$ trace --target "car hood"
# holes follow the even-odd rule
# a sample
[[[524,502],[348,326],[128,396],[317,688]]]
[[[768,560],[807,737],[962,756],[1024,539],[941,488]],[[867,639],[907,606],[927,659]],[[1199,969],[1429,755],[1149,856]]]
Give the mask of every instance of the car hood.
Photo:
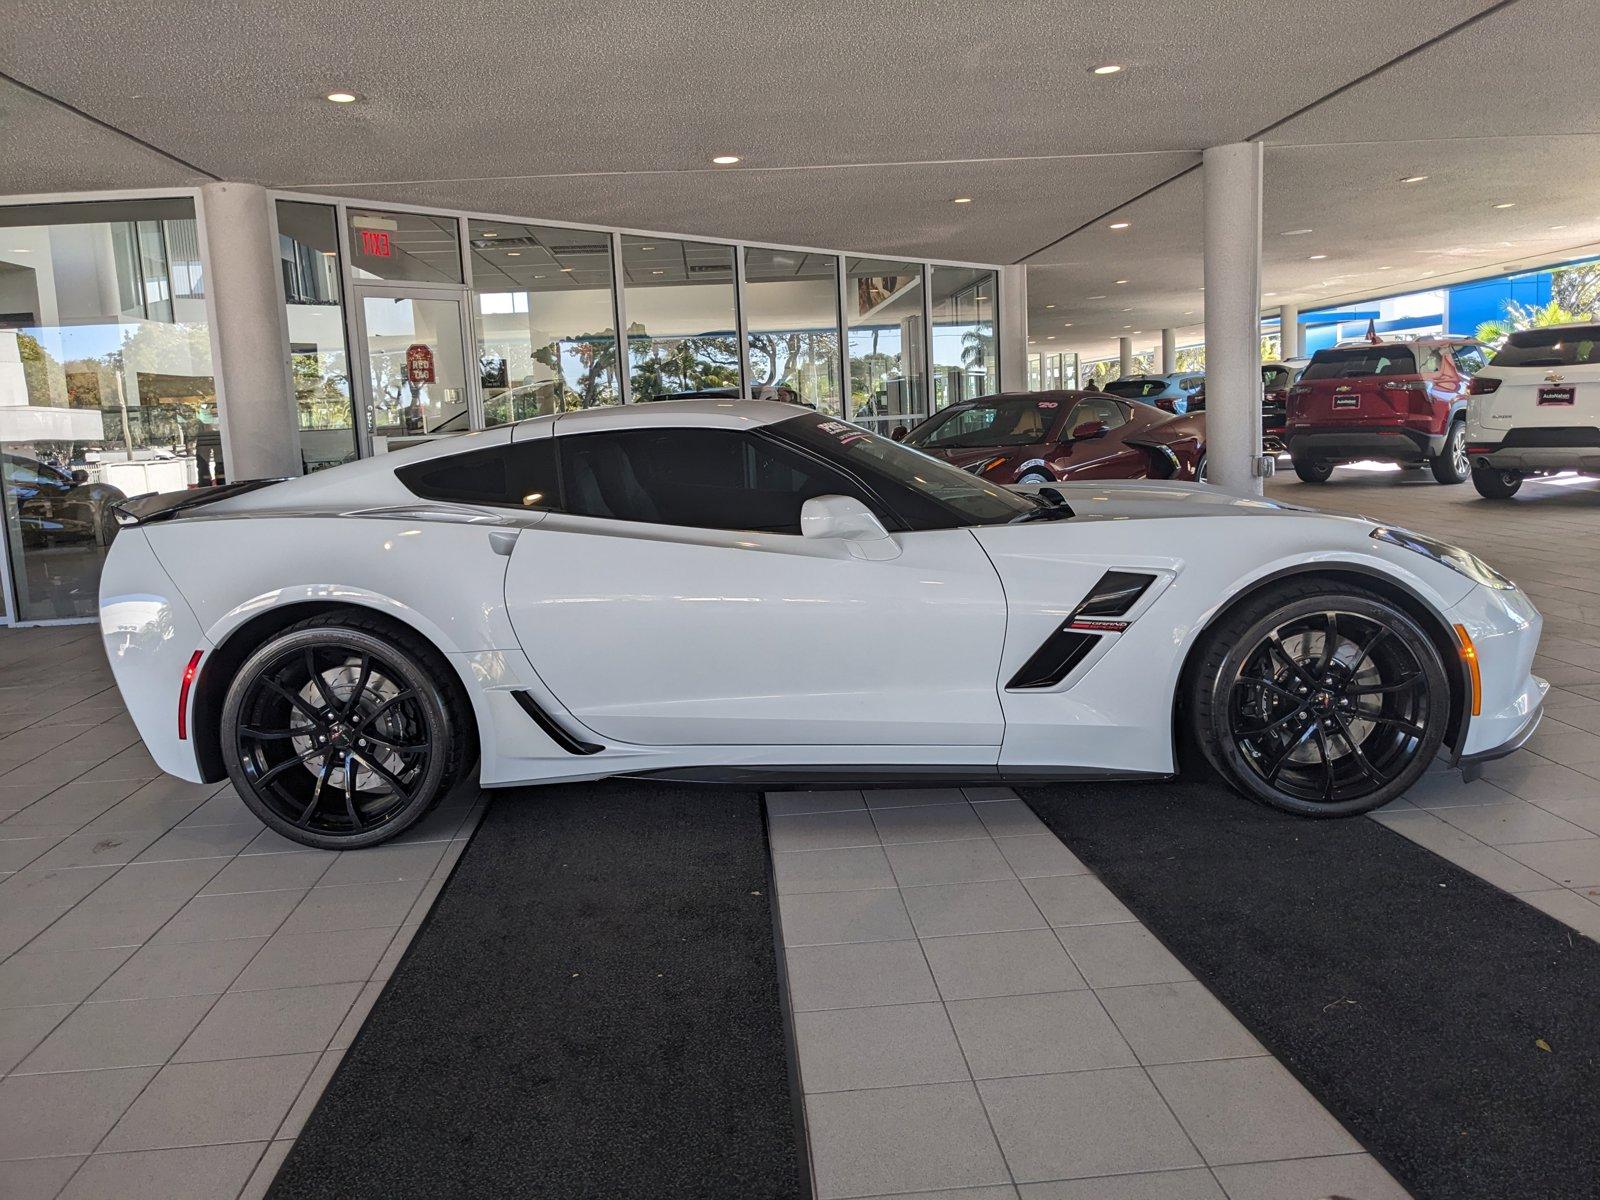
[[[1241,496],[1204,484],[1151,481],[1103,481],[1099,482],[1016,485],[1012,490],[1035,493],[1048,488],[1059,492],[1074,511],[1076,520],[1168,519],[1194,517],[1235,517],[1312,516],[1371,524],[1363,518],[1338,516],[1317,510],[1253,496]]]

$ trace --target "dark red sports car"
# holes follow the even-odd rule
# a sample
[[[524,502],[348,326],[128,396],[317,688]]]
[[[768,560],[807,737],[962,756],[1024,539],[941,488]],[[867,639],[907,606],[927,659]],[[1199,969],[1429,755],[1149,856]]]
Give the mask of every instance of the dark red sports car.
[[[907,444],[999,484],[1030,483],[1078,479],[1204,479],[1205,454],[1204,417],[1171,415],[1147,404],[1135,403],[1100,393],[1062,390],[998,395],[949,406],[913,427],[904,439]]]

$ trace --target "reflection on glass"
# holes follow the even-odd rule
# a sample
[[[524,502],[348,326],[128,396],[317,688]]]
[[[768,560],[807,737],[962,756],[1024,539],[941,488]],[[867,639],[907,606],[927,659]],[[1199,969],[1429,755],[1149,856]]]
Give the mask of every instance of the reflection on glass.
[[[109,507],[124,496],[177,490],[222,480],[223,467],[199,247],[192,200],[180,199],[0,207],[0,487],[19,621],[93,616],[101,559],[117,529]]]
[[[296,396],[303,468],[307,472],[353,460],[357,451],[340,285],[336,210],[332,206],[280,200],[276,204],[279,239],[279,259],[283,278],[292,380]]]
[[[838,276],[836,257],[752,247],[746,251],[745,270],[750,377],[749,390],[751,396],[797,402],[834,416],[843,416],[839,383]]]
[[[850,362],[850,419],[881,433],[890,434],[895,427],[913,425],[927,414],[925,382],[922,268],[921,263],[848,257],[846,261],[846,308]]]
[[[935,410],[949,404],[994,393],[999,390],[998,348],[996,317],[998,279],[995,272],[968,268],[934,266],[931,270],[931,306],[933,358],[933,403]],[[1056,355],[1058,379],[1060,358]]]
[[[386,449],[392,439],[469,431],[467,380],[462,347],[461,305],[457,300],[370,296],[362,298],[373,401],[374,449]]]
[[[631,389],[635,402],[695,394],[738,395],[740,382],[733,251],[731,246],[628,235],[622,238]]]
[[[1040,390],[1042,383],[1042,369],[1041,354],[1029,354],[1027,358],[1029,375],[1029,390]]]
[[[455,217],[349,208],[347,212],[352,272],[356,279],[432,283],[460,284],[463,280],[458,227]]]
[[[473,314],[486,424],[493,425],[545,414],[620,402],[610,235],[602,232],[472,220],[468,221],[473,273]]]

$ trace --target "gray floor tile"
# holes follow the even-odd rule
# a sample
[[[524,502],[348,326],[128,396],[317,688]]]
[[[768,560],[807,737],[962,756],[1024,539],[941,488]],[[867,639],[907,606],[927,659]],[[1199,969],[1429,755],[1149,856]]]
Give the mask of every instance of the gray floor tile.
[[[1523,799],[1539,802],[1600,795],[1600,782],[1585,773],[1554,764],[1530,754],[1519,754],[1484,765],[1484,779]]]
[[[942,1004],[930,1003],[795,1013],[794,1024],[802,1083],[805,1093],[899,1087],[904,1085],[952,1082],[969,1079],[968,1069]]]
[[[141,852],[134,861],[148,862],[233,856],[245,847],[260,831],[259,822],[253,819],[248,823],[241,823],[175,827]]]
[[[1050,924],[1057,927],[1105,924],[1135,920],[1134,916],[1099,879],[1092,875],[1074,875],[1035,878],[1024,881],[1026,889]]]
[[[342,884],[391,883],[429,878],[444,853],[445,844],[440,841],[411,845],[385,846],[340,855],[318,882],[323,886]]]
[[[100,1148],[103,1153],[270,1140],[317,1062],[318,1053],[282,1057],[173,1064],[164,1067],[112,1129]],[[61,1076],[39,1076],[26,1079],[53,1079]]]
[[[1080,875],[1089,874],[1089,869],[1053,834],[1001,837],[996,839],[996,844],[1017,875],[1024,879],[1036,877]]]
[[[94,949],[142,944],[183,906],[183,900],[160,900],[129,902],[101,901],[97,893],[75,907],[41,933],[28,947],[28,951]]]
[[[1548,799],[1537,802],[1539,808],[1555,815],[1566,821],[1592,833],[1600,833],[1600,781],[1596,781],[1596,794],[1564,799]]]
[[[38,1075],[12,1075],[0,1081],[0,1111],[8,1115],[0,1124],[0,1159],[34,1156],[85,1154],[91,1152],[156,1073],[152,1068],[125,1069]]]
[[[156,900],[187,900],[197,894],[216,873],[224,867],[226,860],[220,857],[188,860],[132,863],[124,867],[95,894],[96,902],[130,904]]]
[[[1545,842],[1505,846],[1504,852],[1533,870],[1565,887],[1600,887],[1600,839],[1591,838],[1583,841]]]
[[[33,866],[38,869],[50,869],[70,867],[121,865],[130,861],[159,835],[154,830],[136,833],[113,832],[109,833],[75,833],[59,840],[49,851],[34,860]]]
[[[304,934],[280,933],[271,938],[231,985],[231,990],[251,990],[344,983],[361,983],[368,979],[394,936],[388,928]]]
[[[360,982],[227,993],[222,997],[176,1053],[173,1061],[183,1063],[218,1059],[319,1052],[326,1049],[362,987]]]
[[[863,794],[867,808],[875,810],[958,803],[965,801],[964,789],[957,787],[930,787],[926,788],[894,788],[864,789]]]
[[[358,995],[327,1047],[328,1051],[342,1051],[349,1048],[385,986],[382,982],[374,981],[362,986]]]
[[[276,1139],[292,1139],[298,1137],[345,1053],[344,1049],[324,1051],[307,1079],[294,1103],[286,1115],[276,1134]]]
[[[62,1021],[73,1011],[75,1006],[71,1004],[11,1008],[0,1008],[0,1076],[5,1075],[28,1055]]]
[[[1199,982],[1178,982],[1102,989],[1098,996],[1142,1064],[1182,1062],[1266,1054],[1265,1050],[1235,1017]]]
[[[1592,897],[1578,890],[1561,889],[1557,890],[1521,893],[1521,899],[1590,938],[1600,942],[1600,896]]]
[[[83,1155],[64,1157],[40,1158],[0,1162],[0,1196],[8,1200],[54,1200],[62,1187],[83,1161]]]
[[[1208,1169],[1199,1168],[1024,1185],[1019,1189],[1021,1200],[1228,1200]],[[1317,1200],[1334,1200],[1330,1197]]]
[[[1261,1057],[1150,1067],[1150,1076],[1210,1165],[1251,1162],[1358,1152],[1362,1148],[1274,1058]]]
[[[269,936],[276,932],[301,901],[306,892],[299,890],[276,892],[257,892],[195,897],[152,937],[152,944],[196,942]]]
[[[1514,798],[1503,804],[1437,810],[1439,817],[1464,832],[1490,845],[1504,846],[1509,844],[1592,838],[1593,834],[1527,801]]]
[[[878,845],[878,838],[870,816],[865,809],[811,813],[771,817],[768,827],[771,847],[774,852],[834,849]]]
[[[793,947],[787,953],[789,995],[795,1012],[814,1010],[937,1001],[939,997],[921,947],[916,941]]]
[[[790,947],[825,944],[905,940],[915,935],[900,894],[893,890],[780,896],[781,925],[785,946]]]
[[[1007,1183],[1009,1176],[972,1083],[962,1083],[828,1094],[811,1097],[807,1103],[815,1185],[819,1200]]]
[[[82,900],[111,878],[119,870],[115,866],[48,869],[29,865],[0,883],[0,907],[43,907],[72,905]]]
[[[944,841],[974,838],[988,839],[989,835],[973,808],[963,798],[959,803],[918,805],[909,807],[873,809],[871,814],[880,839],[884,844]]]
[[[882,847],[873,846],[781,852],[773,855],[774,876],[779,892],[786,894],[798,894],[812,892],[848,891],[895,887],[895,879]]]
[[[158,1067],[165,1063],[200,1022],[215,1001],[213,997],[199,996],[145,1000],[89,1003],[81,1005],[62,1023],[15,1069],[19,1073],[100,1070],[105,1068],[147,1066]]]
[[[339,855],[314,851],[247,855],[236,857],[205,884],[200,894],[206,896],[263,891],[305,889],[319,883],[336,862]]]
[[[71,906],[33,907],[16,907],[0,906],[0,959],[25,947],[36,937],[68,911]]]
[[[1411,1200],[1409,1195],[1369,1154],[1348,1155],[1217,1167],[1214,1173],[1225,1189],[1229,1200],[1322,1200],[1326,1197],[1347,1197],[1351,1200]]]
[[[93,1155],[85,1162],[59,1200],[133,1200],[147,1197],[153,1200],[209,1200],[236,1195],[254,1170],[264,1146],[252,1143]]]
[[[132,954],[132,947],[110,949],[31,952],[16,954],[0,963],[0,1007],[73,1003],[83,1000]]]
[[[947,1001],[975,998],[1073,990],[1087,986],[1054,934],[1045,929],[929,938],[921,943],[942,997]]]
[[[969,840],[920,842],[888,845],[885,850],[896,881],[902,888],[925,885],[979,882],[1015,878],[1012,869],[991,838]]]
[[[955,934],[998,932],[1044,927],[1046,923],[1021,884],[1016,881],[994,881],[979,883],[930,886],[904,889],[902,894],[918,935],[924,938]]]
[[[1142,1070],[1132,1068],[982,1081],[977,1085],[1006,1159],[1018,1183],[1173,1169],[1202,1165],[1200,1156]]]
[[[865,809],[865,803],[860,790],[823,790],[819,791],[767,792],[765,798],[769,817]]]
[[[1050,835],[1047,828],[1021,799],[975,805],[974,810],[991,835],[996,838],[1016,836],[1027,836]]]
[[[61,837],[51,834],[38,836],[0,839],[0,871],[15,872],[38,860],[62,841]]]
[[[1088,1070],[1135,1065],[1137,1060],[1091,990],[1074,991],[949,1002],[948,1011],[974,1079]]]
[[[1478,875],[1503,890],[1516,893],[1552,888],[1559,884],[1497,849],[1428,814],[1418,814],[1421,819],[1384,822],[1394,831],[1413,840],[1446,860]]]
[[[269,1144],[246,1185],[240,1192],[239,1200],[264,1200],[276,1175],[293,1144],[292,1140],[279,1140]]]
[[[360,884],[313,888],[284,923],[283,930],[292,933],[366,928],[396,927],[405,922],[413,904],[425,886],[424,881],[408,881],[399,883]]]
[[[1018,799],[1015,790],[1008,786],[989,786],[987,787],[962,787],[961,791],[970,803],[984,803]]]
[[[1056,933],[1089,985],[1099,988],[1189,980],[1193,977],[1144,926],[1136,923],[1059,928]]]
[[[191,943],[153,943],[141,947],[90,996],[94,1001],[125,1000],[215,994],[226,991],[267,940],[263,937]]]

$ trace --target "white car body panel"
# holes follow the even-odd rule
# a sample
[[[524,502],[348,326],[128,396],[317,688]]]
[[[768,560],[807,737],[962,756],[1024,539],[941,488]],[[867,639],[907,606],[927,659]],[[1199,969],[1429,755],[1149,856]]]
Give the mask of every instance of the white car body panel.
[[[1467,412],[1469,445],[1494,448],[1472,455],[1475,461],[1486,457],[1495,468],[1531,472],[1581,471],[1600,474],[1600,444],[1583,446],[1515,446],[1498,449],[1510,431],[1564,428],[1600,429],[1600,361],[1552,366],[1508,366],[1492,363],[1477,374],[1480,380],[1499,380],[1496,391],[1471,395]],[[1540,403],[1540,390],[1553,387],[1572,388],[1572,403]],[[1571,336],[1600,340],[1600,325],[1572,325]]]
[[[116,676],[140,732],[164,771],[199,780],[194,740],[177,738],[176,713],[184,669],[196,649],[208,655],[254,617],[292,605],[343,604],[384,614],[409,626],[445,655],[471,700],[481,745],[481,783],[496,786],[656,771],[799,769],[1006,775],[1172,772],[1174,691],[1187,654],[1204,628],[1233,599],[1277,575],[1334,565],[1396,582],[1442,621],[1463,624],[1479,647],[1485,703],[1459,751],[1472,755],[1504,744],[1536,715],[1545,685],[1528,674],[1541,623],[1525,594],[1488,589],[1427,556],[1372,538],[1372,524],[1180,483],[1055,484],[1077,514],[1073,519],[892,533],[865,558],[845,539],[699,529],[423,501],[396,479],[395,466],[508,443],[594,429],[667,424],[743,429],[796,416],[788,405],[706,400],[591,410],[409,449],[211,503],[189,514],[122,530],[102,573],[102,630]],[[1110,633],[1055,687],[1017,692],[1005,684],[1108,569],[1156,574],[1122,633]],[[515,693],[525,692],[561,730],[602,749],[576,754],[534,724]]]

